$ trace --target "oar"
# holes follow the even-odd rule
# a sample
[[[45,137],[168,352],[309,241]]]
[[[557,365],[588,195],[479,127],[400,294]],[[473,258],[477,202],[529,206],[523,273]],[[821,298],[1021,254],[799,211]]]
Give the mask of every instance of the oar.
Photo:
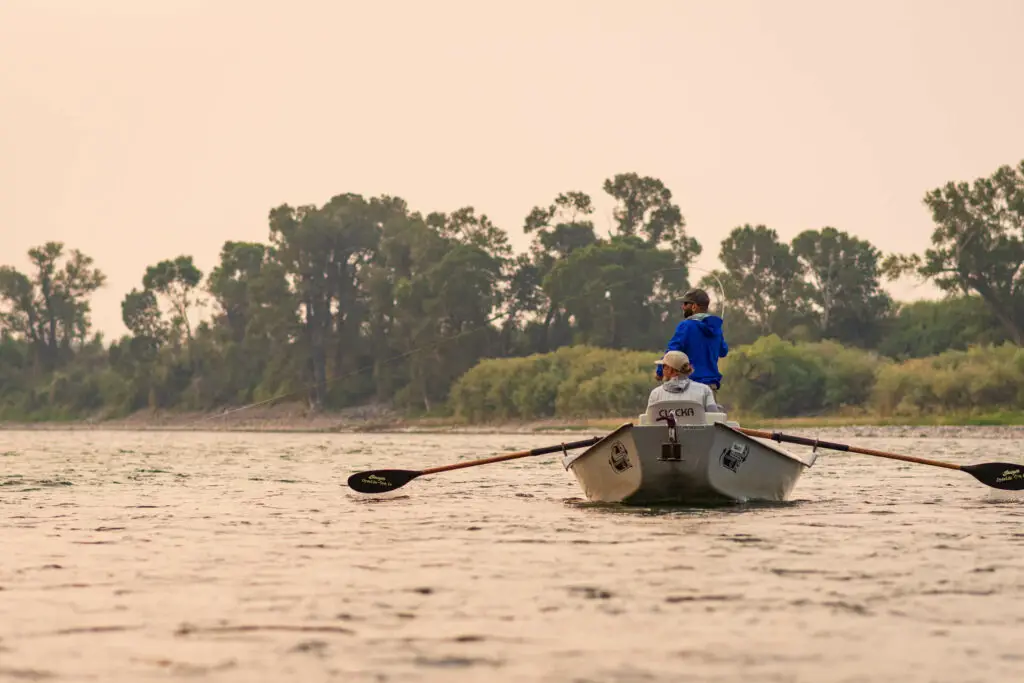
[[[552,446],[526,450],[498,456],[435,467],[423,470],[406,470],[394,469],[374,470],[355,473],[348,478],[348,486],[360,493],[380,493],[397,489],[414,479],[421,476],[526,457],[534,456],[587,447],[599,442],[601,437],[594,437],[590,439]]]
[[[979,481],[991,487],[1006,490],[1024,490],[1024,466],[1010,463],[983,463],[971,465],[962,465],[846,445],[779,433],[740,428],[737,430],[750,436],[795,444],[863,454],[950,469],[962,471],[972,475]]]

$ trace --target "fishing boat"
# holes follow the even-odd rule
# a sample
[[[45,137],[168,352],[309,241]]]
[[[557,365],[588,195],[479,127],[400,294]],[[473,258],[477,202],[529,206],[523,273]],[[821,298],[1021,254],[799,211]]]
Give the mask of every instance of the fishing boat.
[[[1006,462],[959,464],[769,431],[742,428],[721,412],[707,413],[702,404],[688,401],[657,402],[639,417],[638,424],[626,423],[608,435],[417,470],[381,469],[356,472],[348,477],[348,487],[362,494],[390,493],[419,477],[517,459],[561,452],[563,466],[572,471],[589,501],[633,505],[718,503],[787,500],[802,473],[816,462],[818,448],[914,463],[967,473],[985,485],[1001,490],[1024,491],[1024,465]],[[771,442],[813,447],[805,459],[786,452]],[[586,449],[572,456],[568,452]]]
[[[741,432],[737,423],[728,421],[726,413],[708,413],[700,403],[689,401],[655,402],[638,420],[639,424],[625,423],[582,452],[562,455],[562,465],[573,473],[588,501],[632,505],[669,504],[707,504],[756,501],[783,501],[787,499],[804,470],[814,465],[817,455],[816,450],[803,459],[777,447],[767,440],[754,438]]]

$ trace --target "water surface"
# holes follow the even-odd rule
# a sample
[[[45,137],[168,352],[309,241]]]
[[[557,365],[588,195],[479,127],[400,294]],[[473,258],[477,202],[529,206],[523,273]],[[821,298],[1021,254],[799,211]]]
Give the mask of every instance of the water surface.
[[[383,498],[354,494],[344,484],[354,470],[389,467],[415,469],[584,437],[580,436],[325,435],[90,432],[0,432],[0,681],[601,681],[902,681],[1019,681],[1024,671],[1024,499],[983,486],[967,474],[857,455],[824,454],[798,484],[791,503],[714,509],[626,509],[582,504],[574,480],[551,455],[422,477]],[[1013,440],[904,439],[858,439],[858,445],[962,462],[1023,461]]]

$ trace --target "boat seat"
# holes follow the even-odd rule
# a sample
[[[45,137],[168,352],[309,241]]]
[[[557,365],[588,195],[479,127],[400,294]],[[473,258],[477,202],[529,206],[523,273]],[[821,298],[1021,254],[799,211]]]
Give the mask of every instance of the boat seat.
[[[707,423],[706,412],[702,404],[694,401],[677,400],[658,402],[648,407],[642,418],[641,423],[650,425],[665,424],[664,419],[659,423],[658,418],[671,413],[677,425],[689,424],[694,425],[702,425]]]

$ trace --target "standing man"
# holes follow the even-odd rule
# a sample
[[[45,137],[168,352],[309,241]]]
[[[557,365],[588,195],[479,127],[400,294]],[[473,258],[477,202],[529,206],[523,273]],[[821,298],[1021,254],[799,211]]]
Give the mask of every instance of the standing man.
[[[690,379],[696,382],[708,385],[716,392],[720,389],[722,376],[718,368],[718,359],[726,357],[729,349],[722,332],[723,321],[721,317],[707,313],[711,299],[703,289],[691,289],[682,298],[682,309],[685,319],[679,323],[667,347],[668,351],[682,351],[689,359],[694,369]],[[657,375],[661,378],[661,365]]]

